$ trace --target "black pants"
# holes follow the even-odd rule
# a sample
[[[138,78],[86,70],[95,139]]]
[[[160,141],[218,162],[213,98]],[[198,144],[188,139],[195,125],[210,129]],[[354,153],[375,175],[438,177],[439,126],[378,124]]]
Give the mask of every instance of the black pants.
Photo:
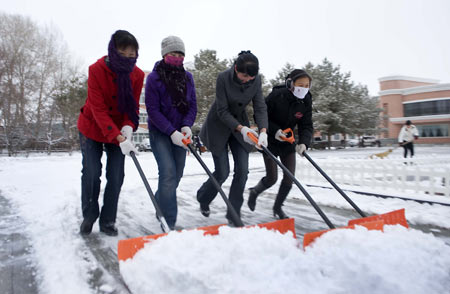
[[[403,145],[404,151],[404,158],[407,158],[408,150],[410,151],[410,157],[412,158],[414,155],[414,147],[412,142],[408,142],[410,143],[406,143]]]
[[[229,192],[229,200],[239,216],[240,214],[241,207],[244,200],[243,195],[249,172],[248,169],[249,154],[246,150],[237,140],[233,135],[230,135],[228,142],[229,147],[230,147],[234,162],[234,171],[233,178]],[[215,170],[214,170],[213,175],[217,181],[221,185],[225,182],[228,177],[230,172],[230,168],[228,151],[228,147],[224,146],[221,152],[213,154],[213,158]],[[197,192],[197,199],[200,203],[209,205],[217,195],[218,192],[210,177],[200,188]]]
[[[100,224],[105,224],[114,223],[116,219],[118,201],[120,192],[124,177],[124,163],[125,157],[122,153],[118,145],[98,142],[90,139],[80,133],[80,141],[82,156],[82,172],[81,183],[82,187],[81,192],[82,211],[84,219],[95,222],[100,215]],[[106,178],[107,182],[104,191],[103,202],[103,206],[100,213],[98,200],[100,192],[100,179],[102,172],[102,168],[101,157],[105,149],[107,157],[106,162]]]
[[[261,180],[266,188],[266,189],[271,187],[277,182],[278,176],[278,168],[277,163],[264,153],[263,156],[266,169],[266,176]],[[280,160],[286,167],[291,173],[295,175],[296,158],[296,154],[297,153],[293,152],[286,155],[280,156]],[[288,186],[292,186],[293,181],[290,177],[283,172],[283,177],[281,185]]]
[[[262,178],[256,186],[252,188],[257,195],[274,185],[277,181],[278,175],[278,170],[277,163],[265,154],[263,154],[266,170],[266,176]],[[277,196],[275,200],[274,206],[274,210],[280,209],[284,202],[288,194],[292,187],[293,180],[285,173],[283,171],[283,178],[281,182]],[[280,160],[292,174],[295,174],[295,167],[296,163],[295,152],[293,152],[288,154],[280,156]]]

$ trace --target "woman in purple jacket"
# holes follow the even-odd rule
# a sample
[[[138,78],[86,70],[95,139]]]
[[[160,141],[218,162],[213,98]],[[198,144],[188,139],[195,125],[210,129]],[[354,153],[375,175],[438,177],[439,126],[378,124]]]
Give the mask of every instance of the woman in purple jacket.
[[[184,170],[187,148],[182,141],[192,136],[191,127],[195,121],[197,110],[195,87],[191,73],[184,70],[183,63],[185,52],[184,42],[179,37],[170,36],[162,40],[161,47],[162,60],[156,62],[153,70],[147,78],[145,89],[145,99],[148,116],[148,123],[151,147],[158,165],[159,175],[158,189],[154,195],[171,230],[175,229],[177,214],[177,204],[176,191]]]

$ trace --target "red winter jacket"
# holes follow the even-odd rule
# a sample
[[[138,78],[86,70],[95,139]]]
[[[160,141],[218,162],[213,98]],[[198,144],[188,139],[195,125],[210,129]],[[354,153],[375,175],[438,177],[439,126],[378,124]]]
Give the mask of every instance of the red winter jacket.
[[[120,130],[125,125],[130,125],[133,129],[138,128],[128,118],[128,114],[123,114],[118,111],[118,103],[116,79],[117,75],[105,64],[105,56],[89,67],[88,86],[87,98],[84,106],[80,109],[80,113],[77,126],[80,132],[88,138],[98,142],[119,144],[116,138],[121,133]],[[139,112],[139,100],[143,85],[144,73],[136,65],[130,75],[133,92],[137,106],[136,111]]]

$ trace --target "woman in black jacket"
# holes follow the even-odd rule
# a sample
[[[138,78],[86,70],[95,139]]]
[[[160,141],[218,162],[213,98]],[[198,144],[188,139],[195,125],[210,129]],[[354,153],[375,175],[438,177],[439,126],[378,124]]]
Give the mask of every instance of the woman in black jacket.
[[[273,90],[266,99],[269,123],[268,140],[268,148],[275,156],[279,156],[281,161],[288,169],[293,174],[295,174],[296,152],[303,156],[303,153],[310,144],[313,132],[312,115],[312,98],[309,90],[312,79],[304,70],[296,69],[288,75],[285,86],[274,87]],[[262,178],[256,186],[250,189],[250,193],[248,201],[248,205],[251,211],[255,210],[257,196],[262,192],[276,183],[277,179],[277,163],[264,153],[263,154],[266,170],[266,176]],[[282,205],[288,194],[292,186],[292,180],[284,173],[283,177],[273,208],[273,214],[281,219],[289,218],[282,209]],[[286,141],[288,135],[282,131],[290,127],[293,131],[296,125],[298,129],[298,143],[292,144]]]

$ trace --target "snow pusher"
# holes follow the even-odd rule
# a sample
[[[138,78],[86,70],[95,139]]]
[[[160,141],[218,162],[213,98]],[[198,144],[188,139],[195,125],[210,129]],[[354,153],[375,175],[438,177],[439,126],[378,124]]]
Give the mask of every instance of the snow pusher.
[[[344,198],[362,217],[358,219],[350,220],[348,226],[338,228],[341,229],[354,229],[355,225],[363,226],[370,230],[383,230],[384,224],[392,225],[399,224],[408,228],[408,225],[405,216],[405,210],[403,209],[398,210],[383,214],[371,216],[367,216],[336,184],[312,159],[305,151],[303,155],[330,183]],[[329,227],[329,229],[321,231],[308,233],[305,234],[303,240],[303,247],[306,247],[323,234],[331,230],[337,229],[331,222],[306,190],[295,177],[274,155],[267,147],[261,146],[262,150],[273,160],[277,163],[277,164],[293,181]],[[292,129],[283,130],[283,131],[291,144],[295,141],[289,138],[294,138]],[[252,134],[248,134],[253,142],[257,143],[258,139]]]
[[[118,261],[124,261],[133,257],[139,250],[143,248],[145,244],[168,234],[168,227],[154,195],[134,153],[130,153],[133,159],[155,208],[163,233],[159,234],[140,237],[122,240],[118,241]],[[226,196],[220,185],[217,181],[204,162],[191,145],[191,139],[183,140],[183,142],[196,158],[211,179],[214,185],[225,202],[227,206],[229,214],[233,223],[237,227],[245,227],[242,221]],[[290,219],[279,220],[272,222],[254,225],[245,226],[247,228],[258,226],[259,227],[278,231],[283,234],[288,232],[292,232],[294,238],[296,239],[294,218],[288,218]],[[227,224],[220,224],[218,225],[207,226],[198,228],[196,229],[204,231],[204,235],[215,235],[219,234],[219,228]]]

